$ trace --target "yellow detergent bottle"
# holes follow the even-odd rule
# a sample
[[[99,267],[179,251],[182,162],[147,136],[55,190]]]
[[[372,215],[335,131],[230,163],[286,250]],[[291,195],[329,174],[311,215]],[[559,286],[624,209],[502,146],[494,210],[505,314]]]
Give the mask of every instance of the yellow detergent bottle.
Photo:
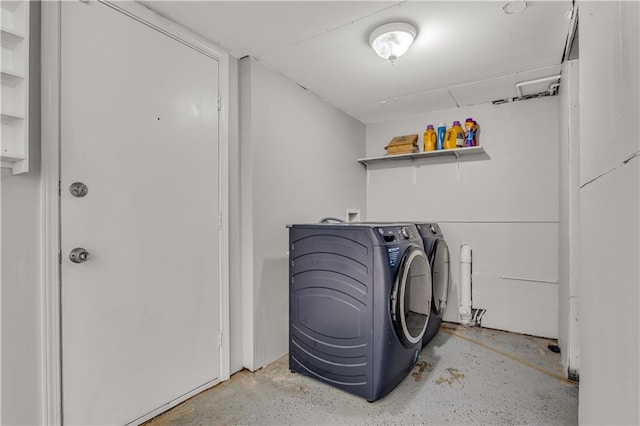
[[[432,151],[436,149],[436,140],[437,136],[435,131],[433,125],[429,124],[424,134],[423,143],[425,153],[427,151]]]
[[[454,121],[452,128],[448,129],[445,135],[444,149],[452,149],[458,147],[464,147],[465,133],[461,126],[459,121]]]

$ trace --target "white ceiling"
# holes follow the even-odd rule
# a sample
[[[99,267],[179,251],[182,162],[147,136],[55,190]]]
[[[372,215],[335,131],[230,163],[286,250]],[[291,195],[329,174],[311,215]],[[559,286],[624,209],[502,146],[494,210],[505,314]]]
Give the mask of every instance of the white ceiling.
[[[529,1],[525,10],[508,16],[502,9],[506,1],[415,1],[393,2],[371,1],[143,1],[145,5],[221,46],[235,57],[251,56],[316,94],[331,104],[365,123],[383,121],[411,115],[517,96],[515,83],[558,74],[570,26],[571,0]],[[379,25],[395,21],[411,22],[418,30],[417,38],[407,53],[392,64],[378,57],[368,45],[368,35]]]

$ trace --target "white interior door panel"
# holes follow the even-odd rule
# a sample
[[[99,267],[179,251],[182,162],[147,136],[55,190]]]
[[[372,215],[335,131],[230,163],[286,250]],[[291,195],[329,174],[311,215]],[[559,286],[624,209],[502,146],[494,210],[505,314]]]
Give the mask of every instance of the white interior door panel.
[[[220,349],[218,345],[220,306],[218,143],[218,62],[213,59],[102,3],[62,2],[61,113],[61,250],[63,417],[66,424],[127,424],[195,389],[218,379],[220,372]],[[91,255],[83,264],[70,262],[69,253],[77,247],[85,248]],[[73,182],[84,182],[89,192],[83,197],[74,197],[68,189]]]

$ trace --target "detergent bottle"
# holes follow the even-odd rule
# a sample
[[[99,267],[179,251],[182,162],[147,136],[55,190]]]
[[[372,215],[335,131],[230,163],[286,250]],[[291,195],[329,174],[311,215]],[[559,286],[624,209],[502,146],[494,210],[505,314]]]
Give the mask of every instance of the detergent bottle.
[[[478,146],[479,132],[479,127],[478,123],[474,120],[472,130],[473,128],[473,145],[471,146]]]
[[[464,131],[461,126],[459,121],[454,121],[452,128],[448,129],[445,136],[444,147],[446,149],[451,149],[464,146],[465,135]]]
[[[439,123],[438,127],[437,128],[437,133],[436,150],[440,150],[445,149],[444,146],[445,137],[446,131],[446,125],[443,123]]]
[[[429,124],[424,134],[423,144],[424,146],[424,151],[432,151],[436,149],[436,142],[437,136],[435,131],[433,125]]]
[[[465,124],[465,142],[464,146],[469,147],[474,146],[476,128],[474,120],[470,117],[466,119]]]

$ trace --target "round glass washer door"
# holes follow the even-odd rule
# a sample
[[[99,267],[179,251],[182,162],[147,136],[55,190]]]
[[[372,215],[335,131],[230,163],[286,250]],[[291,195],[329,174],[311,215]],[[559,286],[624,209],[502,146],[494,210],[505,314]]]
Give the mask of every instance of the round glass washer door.
[[[420,342],[426,330],[432,303],[432,276],[427,256],[418,245],[408,247],[404,254],[394,283],[391,298],[391,314],[395,329],[401,341],[407,346],[412,346]]]
[[[448,247],[444,240],[440,239],[436,241],[431,262],[433,285],[433,302],[434,312],[440,315],[444,312],[447,302],[448,291],[450,284],[450,259]]]

